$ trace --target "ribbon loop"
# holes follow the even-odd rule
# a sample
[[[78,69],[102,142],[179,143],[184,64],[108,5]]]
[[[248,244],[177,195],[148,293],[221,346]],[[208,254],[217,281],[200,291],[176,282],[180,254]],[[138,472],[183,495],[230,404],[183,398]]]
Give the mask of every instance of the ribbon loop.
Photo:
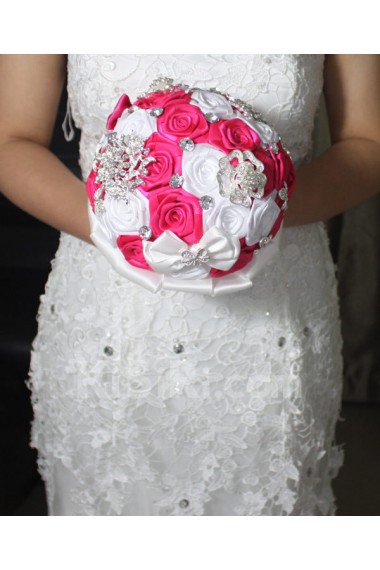
[[[199,264],[201,263],[210,267],[226,271],[230,269],[236,261],[240,253],[240,241],[235,235],[229,235],[222,230],[214,226],[207,231],[204,235],[201,242],[196,244],[188,245],[171,231],[164,231],[154,242],[144,241],[143,248],[145,259],[152,268],[159,273],[169,274],[179,272],[186,266]]]

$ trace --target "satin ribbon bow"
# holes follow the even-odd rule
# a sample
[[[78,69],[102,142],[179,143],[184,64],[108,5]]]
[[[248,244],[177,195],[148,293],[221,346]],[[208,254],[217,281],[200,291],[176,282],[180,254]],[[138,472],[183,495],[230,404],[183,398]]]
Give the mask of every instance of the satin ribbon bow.
[[[189,265],[190,260],[199,264],[201,263],[220,270],[227,271],[233,266],[240,254],[240,240],[234,235],[230,235],[215,226],[207,231],[203,236],[200,243],[189,245],[169,230],[164,232],[153,242],[147,241],[143,241],[143,251],[146,260],[153,270],[159,273],[168,274],[174,273]]]

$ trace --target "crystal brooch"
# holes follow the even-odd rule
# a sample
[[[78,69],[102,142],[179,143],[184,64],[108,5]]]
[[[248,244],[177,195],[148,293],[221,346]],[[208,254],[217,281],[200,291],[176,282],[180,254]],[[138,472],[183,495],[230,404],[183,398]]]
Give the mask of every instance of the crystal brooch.
[[[189,138],[184,138],[180,140],[179,145],[182,150],[191,151],[193,151],[195,147],[195,144],[193,140]]]
[[[215,202],[213,197],[208,195],[205,195],[200,198],[200,204],[203,210],[208,210],[212,208],[214,206]]]
[[[147,240],[152,236],[152,231],[150,227],[145,225],[144,225],[139,228],[139,234],[142,239]]]
[[[178,174],[175,174],[171,177],[170,182],[170,186],[174,188],[178,188],[182,186],[184,182],[184,177]]]

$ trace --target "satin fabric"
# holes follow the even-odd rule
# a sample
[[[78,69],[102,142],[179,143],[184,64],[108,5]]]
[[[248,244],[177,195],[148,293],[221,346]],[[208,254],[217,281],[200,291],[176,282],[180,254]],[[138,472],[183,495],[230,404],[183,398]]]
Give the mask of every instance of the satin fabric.
[[[251,262],[239,271],[221,278],[214,278],[208,277],[203,279],[193,280],[177,279],[167,274],[160,274],[138,268],[127,263],[122,253],[118,248],[111,245],[89,204],[88,210],[91,227],[91,240],[109,261],[115,270],[120,274],[152,292],[156,292],[162,289],[208,294],[214,296],[245,290],[252,287],[255,278],[276,254],[279,248],[281,229],[277,233],[270,244],[255,254]],[[228,247],[226,243],[226,252]]]

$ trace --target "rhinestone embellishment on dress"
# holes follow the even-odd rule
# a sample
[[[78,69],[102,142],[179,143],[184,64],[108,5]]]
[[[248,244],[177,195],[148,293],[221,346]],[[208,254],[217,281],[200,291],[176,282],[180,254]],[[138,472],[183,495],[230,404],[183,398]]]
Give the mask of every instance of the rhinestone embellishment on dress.
[[[173,346],[173,351],[178,354],[183,352],[184,351],[184,347],[181,343],[177,342],[175,342]]]

